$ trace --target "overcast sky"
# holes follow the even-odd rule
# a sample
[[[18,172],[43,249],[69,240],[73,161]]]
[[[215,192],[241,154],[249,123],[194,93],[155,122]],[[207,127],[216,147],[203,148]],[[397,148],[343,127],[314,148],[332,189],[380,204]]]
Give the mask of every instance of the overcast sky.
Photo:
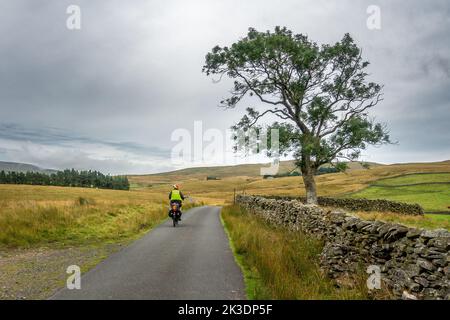
[[[349,32],[363,49],[363,57],[370,61],[371,80],[385,84],[384,101],[372,111],[379,121],[386,122],[397,145],[372,148],[363,152],[365,160],[386,163],[450,160],[450,4],[447,0],[415,1],[271,0],[139,1],[105,0],[91,1],[62,0],[44,1],[0,0],[0,161],[27,162],[47,168],[97,169],[107,173],[151,173],[181,167],[170,160],[171,150],[176,144],[170,137],[175,128],[185,128],[192,131],[196,120],[203,120],[203,129],[217,128],[222,132],[239,120],[248,105],[244,103],[231,112],[218,109],[218,102],[228,94],[230,81],[215,83],[201,72],[205,54],[215,45],[228,45],[244,36],[250,26],[262,31],[281,25],[308,36],[319,43],[333,43],[340,40],[345,32]],[[70,30],[66,27],[67,7],[73,3],[81,8],[81,30]],[[368,5],[378,5],[381,10],[381,30],[369,30],[366,25]],[[218,163],[205,159],[205,165]]]

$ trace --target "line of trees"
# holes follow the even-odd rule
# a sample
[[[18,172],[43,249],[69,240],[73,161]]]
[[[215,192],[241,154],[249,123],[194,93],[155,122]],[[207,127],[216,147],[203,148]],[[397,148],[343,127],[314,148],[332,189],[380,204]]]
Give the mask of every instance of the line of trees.
[[[80,171],[72,169],[67,169],[65,170],[49,174],[37,172],[18,172],[12,171],[8,172],[2,171],[0,173],[0,184],[19,184],[34,185],[57,186],[79,187],[107,189],[124,190],[129,190],[130,186],[127,176],[115,176],[105,175],[97,171]]]
[[[302,174],[303,173],[296,171],[292,171],[294,172],[288,172],[280,174],[274,175],[264,175],[263,178],[266,179],[271,177],[276,178],[286,177],[297,176],[301,176]],[[339,172],[339,170],[333,167],[320,167],[315,174],[316,175],[320,175],[324,174],[335,173]]]
[[[336,173],[340,171],[340,170],[334,167],[321,167],[317,170],[316,175],[319,175],[332,173]]]

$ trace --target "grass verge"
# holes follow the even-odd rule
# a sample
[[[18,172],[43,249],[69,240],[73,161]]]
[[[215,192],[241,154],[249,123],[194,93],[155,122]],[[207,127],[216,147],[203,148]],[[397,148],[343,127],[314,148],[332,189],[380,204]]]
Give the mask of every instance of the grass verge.
[[[318,256],[322,249],[322,243],[318,240],[299,232],[291,232],[285,229],[272,226],[237,206],[229,206],[222,209],[222,218],[238,263],[243,270],[248,299],[284,299],[288,300],[299,299],[303,300],[318,299],[369,299],[363,278],[351,284],[344,286],[339,286],[325,275],[319,267]]]

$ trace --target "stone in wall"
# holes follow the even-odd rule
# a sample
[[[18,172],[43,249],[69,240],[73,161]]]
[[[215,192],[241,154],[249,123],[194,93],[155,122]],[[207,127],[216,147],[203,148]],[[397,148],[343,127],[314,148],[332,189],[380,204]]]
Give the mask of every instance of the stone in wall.
[[[369,211],[390,212],[407,215],[424,215],[424,210],[419,204],[410,204],[382,199],[377,199],[373,200],[367,199],[343,198],[318,197],[318,204],[322,206],[336,207],[343,208],[354,211]],[[280,200],[298,200],[304,203],[306,202],[306,197],[295,197],[273,196],[268,197],[268,198]]]

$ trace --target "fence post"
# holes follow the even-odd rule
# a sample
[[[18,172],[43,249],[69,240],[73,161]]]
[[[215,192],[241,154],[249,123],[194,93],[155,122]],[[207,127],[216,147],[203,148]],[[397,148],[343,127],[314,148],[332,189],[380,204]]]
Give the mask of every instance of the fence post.
[[[233,199],[233,204],[236,204],[236,188],[234,188]]]

